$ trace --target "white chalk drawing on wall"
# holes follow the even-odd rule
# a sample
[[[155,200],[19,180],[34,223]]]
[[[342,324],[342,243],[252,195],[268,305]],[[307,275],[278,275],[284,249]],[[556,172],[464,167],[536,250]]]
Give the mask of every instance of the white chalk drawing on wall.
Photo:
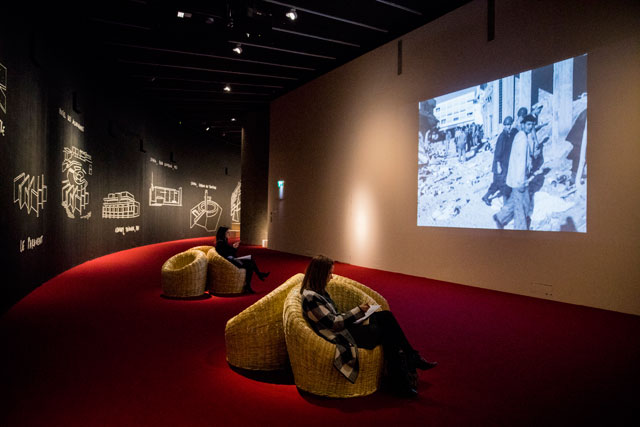
[[[241,182],[239,181],[231,195],[231,215],[233,223],[240,223],[241,203]]]
[[[7,69],[4,65],[0,63],[0,108],[6,115],[7,111]]]
[[[33,250],[37,247],[42,245],[44,241],[44,235],[41,235],[35,238],[27,237],[27,239],[20,239],[19,244],[19,251],[20,253],[25,252],[25,249],[29,250]]]
[[[88,186],[87,175],[92,175],[92,159],[90,155],[84,151],[75,147],[64,147],[64,159],[62,165],[62,171],[66,178],[62,182],[62,200],[61,205],[65,210],[69,218],[76,218],[76,216],[87,219],[91,217],[91,212],[87,210],[89,205],[90,195],[88,191]]]
[[[103,198],[102,218],[111,219],[119,219],[136,218],[140,216],[140,204],[130,192],[126,191],[115,193],[109,193],[107,197]]]
[[[190,228],[197,226],[202,228],[210,232],[216,231],[222,214],[222,207],[208,196],[208,190],[204,190],[204,200],[200,202],[190,210]]]
[[[23,172],[13,179],[13,194],[14,204],[18,204],[20,210],[25,209],[27,214],[35,213],[38,218],[39,216],[39,211],[43,209],[47,199],[47,187],[44,180],[44,175],[34,176],[29,175]]]
[[[4,65],[0,63],[0,108],[6,115],[7,109],[7,69]],[[0,135],[5,137],[5,131],[6,129],[3,121],[0,117]]]
[[[182,187],[175,189],[165,187],[155,186],[153,182],[153,172],[152,175],[151,184],[149,192],[149,206],[182,206]]]

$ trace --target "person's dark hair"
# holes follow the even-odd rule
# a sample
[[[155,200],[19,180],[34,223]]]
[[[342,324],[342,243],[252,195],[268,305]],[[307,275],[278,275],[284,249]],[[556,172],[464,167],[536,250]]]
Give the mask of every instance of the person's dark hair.
[[[218,228],[216,235],[216,243],[221,242],[227,242],[226,233],[229,229],[228,227],[222,226]]]
[[[536,122],[536,117],[530,114],[524,117],[522,122],[524,123],[529,122]]]
[[[528,112],[527,108],[523,107],[522,107],[518,110],[517,115],[517,117],[524,117]]]
[[[334,263],[332,259],[322,255],[318,255],[312,259],[307,268],[305,274],[300,292],[302,293],[306,288],[316,292],[323,292],[327,283],[327,279]]]

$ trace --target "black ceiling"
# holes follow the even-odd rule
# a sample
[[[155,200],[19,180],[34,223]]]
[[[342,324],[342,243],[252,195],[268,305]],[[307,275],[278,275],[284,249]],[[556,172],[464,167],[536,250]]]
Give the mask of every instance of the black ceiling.
[[[186,125],[238,144],[243,113],[264,108],[274,99],[315,78],[468,2],[468,0],[249,0],[208,1],[196,0],[163,1],[144,0],[113,0],[109,1],[87,1],[82,12],[83,34],[118,78],[144,98]],[[294,8],[298,17],[293,22],[284,15]],[[243,51],[240,55],[232,50],[239,45]]]

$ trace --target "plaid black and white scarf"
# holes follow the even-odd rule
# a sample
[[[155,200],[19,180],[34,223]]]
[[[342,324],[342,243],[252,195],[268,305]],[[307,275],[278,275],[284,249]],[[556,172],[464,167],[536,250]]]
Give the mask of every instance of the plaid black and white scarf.
[[[338,313],[336,306],[328,293],[321,294],[305,288],[302,294],[302,304],[303,314],[313,329],[321,336],[336,345],[334,360],[334,365],[352,384],[356,381],[358,374],[357,346],[352,336],[346,328],[358,319],[365,315],[358,306],[345,313]]]

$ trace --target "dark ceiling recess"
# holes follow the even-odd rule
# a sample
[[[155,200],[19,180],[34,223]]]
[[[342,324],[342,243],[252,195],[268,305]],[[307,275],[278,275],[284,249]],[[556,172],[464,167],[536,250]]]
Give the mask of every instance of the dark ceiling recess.
[[[185,125],[232,143],[240,142],[243,113],[265,108],[269,102],[303,84],[373,49],[437,18],[468,2],[461,0],[266,0],[194,1],[112,0],[87,2],[81,17],[85,25],[83,32],[106,65],[123,84]],[[292,20],[285,16],[293,10],[298,19]]]

